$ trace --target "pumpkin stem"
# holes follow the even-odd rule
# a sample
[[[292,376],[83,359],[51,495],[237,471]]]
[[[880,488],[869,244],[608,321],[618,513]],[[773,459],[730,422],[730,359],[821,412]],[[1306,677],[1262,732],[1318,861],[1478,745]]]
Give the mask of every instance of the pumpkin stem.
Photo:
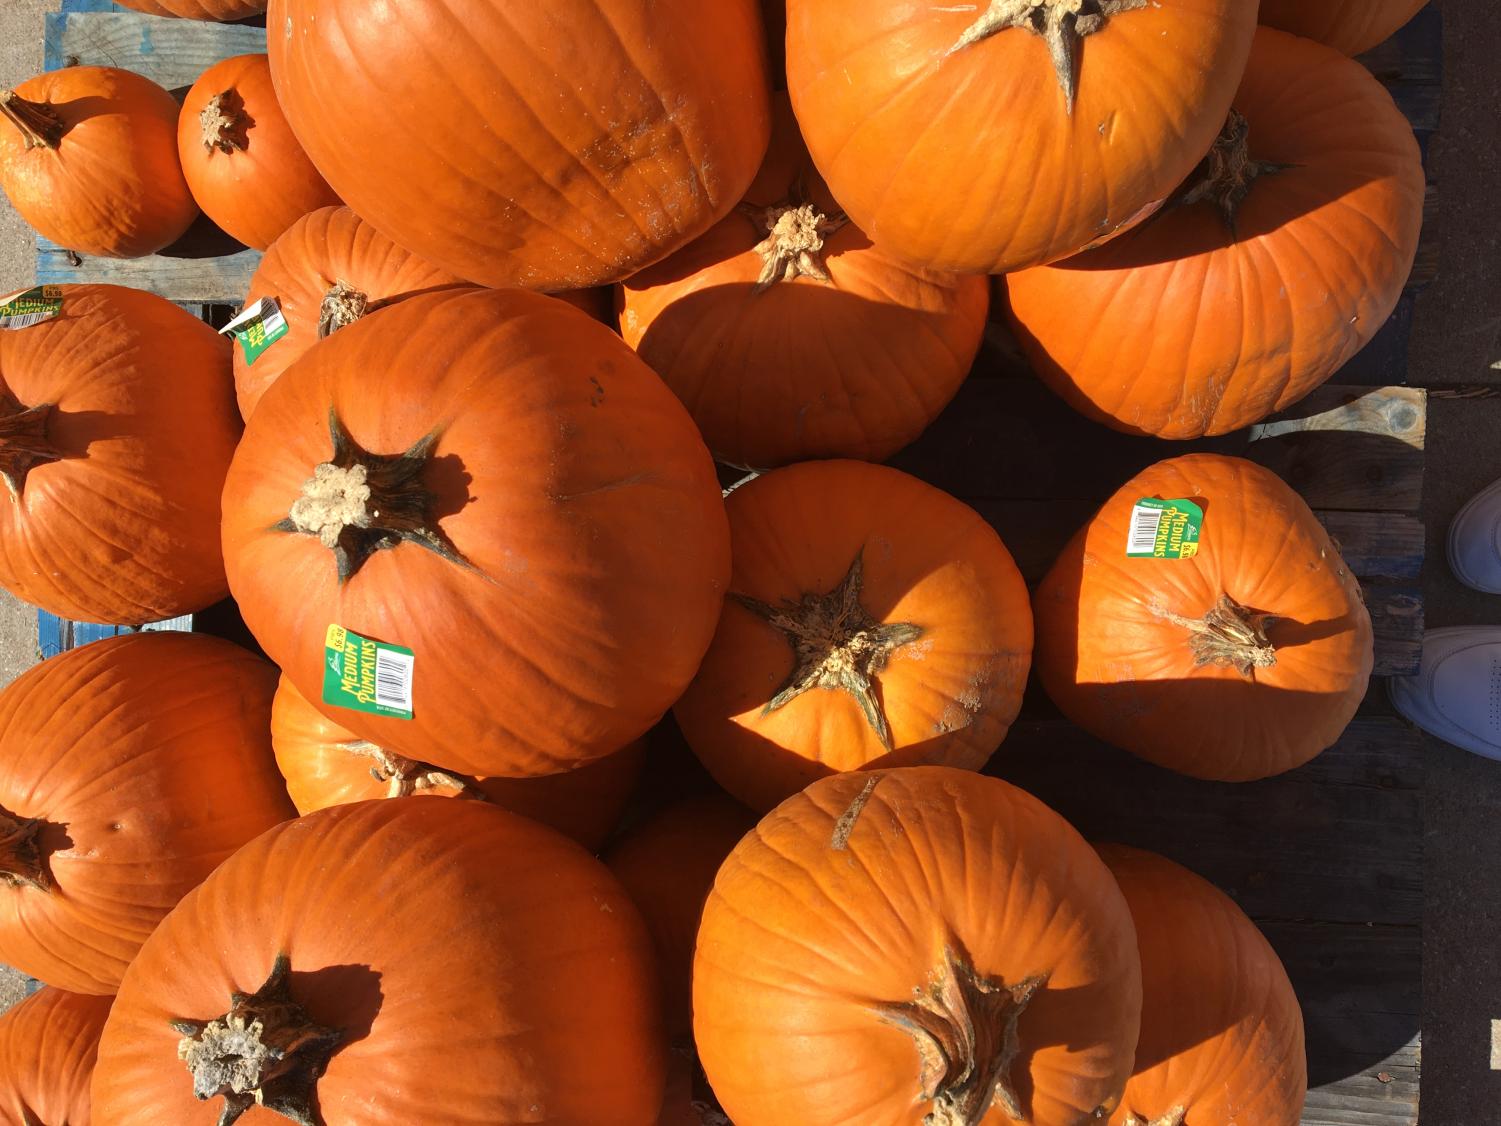
[[[1227,594],[1223,594],[1215,606],[1200,619],[1191,619],[1153,606],[1153,614],[1190,630],[1189,646],[1198,667],[1209,665],[1234,668],[1244,676],[1252,676],[1255,669],[1274,667],[1277,661],[1275,648],[1266,635],[1266,627],[1277,616],[1254,611],[1242,605]]]
[[[1249,193],[1255,179],[1288,170],[1293,165],[1251,160],[1248,140],[1250,128],[1245,117],[1232,108],[1222,130],[1209,153],[1176,194],[1169,206],[1184,206],[1199,202],[1208,202],[1217,208],[1227,228],[1233,233],[1239,207]]]
[[[387,798],[405,797],[431,789],[452,789],[458,791],[458,796],[482,801],[489,800],[477,788],[473,779],[447,772],[429,764],[410,759],[371,743],[362,740],[343,744],[350,754],[375,760],[369,772],[376,781],[388,784]]]
[[[326,292],[320,307],[319,339],[324,339],[333,333],[354,323],[376,307],[372,305],[367,294],[352,287],[342,280],[337,280]]]
[[[177,1048],[192,1077],[195,1096],[202,1102],[221,1096],[225,1101],[217,1126],[231,1126],[245,1111],[258,1104],[302,1126],[318,1126],[313,1107],[315,1086],[344,1033],[316,1024],[290,994],[288,956],[278,955],[268,980],[253,994],[232,993],[229,1012],[211,1021],[173,1020],[172,1027],[183,1035]]]
[[[1026,1121],[1010,1072],[1020,1047],[1018,1024],[1029,1003],[1047,984],[1048,974],[1035,975],[1011,986],[981,975],[946,947],[943,964],[926,987],[915,988],[912,1001],[877,1005],[879,1018],[906,1031],[914,1040],[921,1062],[921,1099],[933,1101],[933,1110],[923,1119],[925,1126],[979,1126],[994,1105],[1015,1121]]]
[[[1127,1112],[1122,1126],[1184,1126],[1186,1119],[1187,1110],[1183,1107],[1175,1107],[1157,1119],[1148,1119],[1144,1116]]]
[[[1149,0],[991,0],[988,8],[968,28],[947,54],[952,55],[1005,30],[1019,28],[1027,30],[1044,40],[1065,98],[1067,114],[1072,115],[1077,96],[1082,39],[1105,28],[1109,18],[1123,12],[1146,7]]]
[[[17,95],[12,89],[0,90],[0,112],[21,134],[28,150],[40,147],[57,149],[66,129],[54,106],[44,103],[32,102]]]
[[[50,891],[52,884],[40,835],[47,822],[42,819],[23,819],[0,813],[0,881],[12,888],[29,887],[42,891]]]
[[[249,142],[248,131],[251,123],[240,94],[233,88],[212,97],[199,115],[202,142],[206,151],[218,150],[227,155],[247,151]]]
[[[786,682],[762,711],[767,715],[814,688],[847,692],[857,703],[870,726],[888,752],[892,747],[892,737],[883,708],[875,693],[875,679],[894,650],[921,637],[924,629],[912,623],[881,623],[868,614],[859,601],[863,580],[863,555],[858,553],[844,579],[834,590],[824,594],[804,594],[798,602],[775,607],[747,596],[731,593],[730,598],[783,633],[795,655],[794,669]]]
[[[12,501],[19,501],[28,473],[37,466],[61,460],[64,456],[49,440],[48,431],[54,404],[44,404],[29,408],[22,405],[9,390],[0,386],[0,476],[4,481]]]
[[[764,263],[753,292],[762,293],[778,282],[790,282],[801,276],[808,276],[827,283],[831,280],[821,257],[826,238],[846,225],[849,219],[842,212],[826,217],[810,203],[787,203],[764,209],[760,216],[768,235],[755,249]]]

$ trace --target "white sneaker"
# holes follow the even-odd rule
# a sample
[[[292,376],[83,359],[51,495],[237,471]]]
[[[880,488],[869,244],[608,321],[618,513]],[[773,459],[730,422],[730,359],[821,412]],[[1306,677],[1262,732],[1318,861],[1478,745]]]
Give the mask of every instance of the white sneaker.
[[[1417,676],[1390,678],[1389,695],[1398,713],[1425,731],[1458,747],[1489,758],[1501,759],[1501,627],[1461,627],[1430,630],[1424,636],[1421,670]]]
[[[1458,514],[1450,526],[1448,548],[1450,567],[1457,578],[1467,586],[1483,592],[1501,594],[1501,479],[1471,498]]]

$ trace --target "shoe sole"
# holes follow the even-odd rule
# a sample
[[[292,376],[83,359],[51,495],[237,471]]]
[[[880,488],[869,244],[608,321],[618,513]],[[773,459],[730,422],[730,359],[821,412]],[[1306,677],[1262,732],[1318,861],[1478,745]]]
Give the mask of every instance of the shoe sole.
[[[1451,572],[1460,583],[1470,589],[1487,594],[1501,594],[1501,588],[1486,587],[1478,583],[1464,573],[1458,562],[1458,554],[1456,548],[1456,533],[1466,516],[1483,500],[1488,499],[1492,489],[1487,487],[1470,499],[1458,512],[1449,526],[1447,538],[1447,561]]]

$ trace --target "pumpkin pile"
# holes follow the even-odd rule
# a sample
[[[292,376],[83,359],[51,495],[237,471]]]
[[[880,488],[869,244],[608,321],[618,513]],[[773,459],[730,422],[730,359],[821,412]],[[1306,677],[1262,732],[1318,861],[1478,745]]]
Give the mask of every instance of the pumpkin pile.
[[[1307,1086],[1301,1011],[1276,953],[1228,897],[1163,857],[1090,842],[1030,794],[982,773],[1019,715],[1031,669],[1065,716],[1103,741],[1193,778],[1243,782],[1298,768],[1339,738],[1366,691],[1374,642],[1358,585],[1306,502],[1267,469],[1196,451],[1146,467],[1101,504],[1031,593],[1003,538],[975,508],[881,461],[915,440],[951,402],[982,348],[992,297],[1040,380],[1091,420],[1134,434],[1186,440],[1246,427],[1312,392],[1369,340],[1394,307],[1416,253],[1425,178],[1411,129],[1354,53],[1391,34],[1420,4],[1298,0],[1204,0],[557,0],[126,0],[149,14],[224,21],[265,15],[269,53],[224,59],[177,99],[126,70],[71,66],[0,93],[0,185],[40,234],[84,256],[138,258],[170,247],[199,216],[263,255],[240,315],[220,333],[160,296],[105,284],[40,287],[0,303],[0,587],[64,617],[135,627],[232,598],[260,653],[200,634],[134,633],[48,659],[0,693],[0,957],[48,986],[0,1020],[0,1108],[15,1122],[343,1126],[400,1124],[1058,1126],[1295,1125]],[[663,781],[672,726],[708,773]]]

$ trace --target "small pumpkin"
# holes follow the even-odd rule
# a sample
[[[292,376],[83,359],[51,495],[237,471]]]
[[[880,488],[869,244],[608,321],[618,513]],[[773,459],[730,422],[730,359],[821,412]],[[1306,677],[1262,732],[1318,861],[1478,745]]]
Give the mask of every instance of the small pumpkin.
[[[9,1122],[24,1126],[39,1124],[63,1126],[91,1126],[90,1088],[99,1038],[111,1005],[112,997],[76,994],[45,986],[0,1016],[0,1114]]]
[[[708,229],[737,203],[758,169],[769,135],[768,82],[758,0],[575,0],[566,7],[487,0],[404,0],[401,5],[374,5],[365,0],[271,0],[269,52],[278,95],[299,140],[341,198],[387,236],[437,265],[481,284],[551,291],[613,283],[664,257]]]
[[[253,634],[307,699],[321,696],[329,625],[414,650],[414,719],[341,711],[339,721],[359,737],[415,760],[475,776],[528,777],[572,770],[643,735],[687,685],[713,634],[729,572],[727,528],[714,467],[687,414],[658,379],[612,332],[562,301],[521,291],[461,290],[414,297],[338,332],[303,357],[259,402],[236,455],[224,492],[224,540],[231,587]]]
[[[626,806],[642,764],[643,749],[638,743],[567,773],[529,779],[473,778],[414,761],[361,739],[311,706],[284,675],[278,684],[271,715],[271,735],[277,763],[298,812],[304,814],[333,805],[413,794],[486,800],[551,827],[593,851],[604,843]]]
[[[777,98],[772,146],[761,172],[738,210],[688,247],[623,283],[621,321],[622,336],[686,404],[718,461],[762,468],[818,458],[884,459],[917,437],[951,400],[970,369],[983,335],[988,305],[987,281],[908,267],[879,248],[848,220],[812,167],[785,98]]]
[[[1174,202],[1144,224],[1103,246],[1059,263],[1013,274],[1004,280],[1012,328],[1033,368],[1047,385],[1079,411],[1120,431],[1178,439],[1231,432],[1288,407],[1325,381],[1373,337],[1395,308],[1414,262],[1422,220],[1426,177],[1413,131],[1386,91],[1364,67],[1316,43],[1262,27],[1228,121],[1209,157],[1181,187]]]
[[[43,237],[79,253],[108,258],[131,258],[149,255],[179,240],[200,212],[184,178],[176,147],[178,104],[168,92],[143,76],[121,69],[77,66],[43,73],[0,95],[0,182],[16,211]]]
[[[270,707],[277,674],[269,664],[228,642],[195,634],[143,633],[108,639],[66,652],[33,667],[0,695],[0,960],[52,985],[78,993],[112,994],[142,943],[180,898],[245,842],[293,814],[269,746]]]
[[[0,476],[10,497],[0,501],[0,587],[63,618],[124,625],[145,623],[205,608],[228,593],[219,539],[220,492],[241,429],[233,405],[228,342],[197,317],[153,294],[119,287],[68,285],[54,291],[62,304],[58,316],[19,330],[0,332]]]
[[[1037,667],[1048,694],[1071,720],[1103,740],[1182,774],[1219,781],[1249,781],[1284,772],[1307,762],[1338,739],[1364,697],[1373,661],[1372,627],[1359,587],[1324,529],[1303,500],[1274,474],[1246,460],[1214,454],[1191,454],[1152,465],[1119,489],[1067,545],[1036,592]],[[1141,500],[1188,501],[1203,513],[1196,544],[1190,529],[1194,512],[1185,508],[1180,516],[1132,516]],[[1158,555],[1127,556],[1135,534],[1141,549]],[[1178,543],[1189,545],[1183,558],[1168,558]]]
[[[1228,896],[1190,871],[1151,853],[1112,844],[1100,850],[1129,906],[1136,927],[1142,967],[1143,1008],[1135,1068],[1109,1126],[1240,1126],[1299,1126],[1306,1094],[1307,1074],[1302,1013],[1284,967],[1265,937]]]
[[[768,473],[729,494],[733,568],[729,594],[709,653],[674,713],[688,743],[722,786],[752,809],[765,811],[814,780],[833,772],[929,763],[980,769],[1000,744],[1018,713],[1030,662],[1032,627],[1025,584],[1003,542],[976,512],[943,492],[892,468],[851,461],[807,462]]]
[[[266,12],[268,0],[117,0],[121,5],[150,15],[225,22],[245,19]]]
[[[993,0],[975,5],[924,0],[788,0],[787,68],[790,97],[815,163],[852,220],[884,251],[937,270],[1000,273],[1055,260],[1131,226],[1162,203],[1208,150],[1225,117],[1248,55],[1257,7],[1242,0]]]
[[[1427,4],[1427,0],[1262,0],[1259,17],[1260,23],[1324,43],[1348,55],[1360,54],[1384,42],[1404,26]]]
[[[339,199],[315,169],[293,135],[275,97],[267,55],[249,54],[220,60],[203,73],[187,93],[179,121],[177,140],[183,170],[192,194],[207,215],[226,232],[249,247],[264,250],[301,217],[324,206],[339,206]]]
[[[603,865],[575,844],[540,825],[482,802],[371,801],[322,810],[262,835],[229,860],[162,922],[127,974],[102,1037],[94,1084],[95,1113],[112,1126],[202,1126],[241,1119],[245,1126],[314,1121],[380,1126],[462,1122],[512,1126],[542,1122],[633,1126],[652,1122],[663,1093],[664,1067],[649,938],[631,901]]]
[[[1142,1002],[1140,969],[1130,913],[1107,868],[1065,821],[1034,798],[1002,781],[947,767],[916,767],[824,778],[781,805],[735,848],[719,872],[704,911],[694,962],[694,1031],[704,1068],[725,1111],[738,1126],[840,1126],[847,1123],[964,1123],[973,1126],[1085,1126],[1115,1110],[1130,1072]]]

